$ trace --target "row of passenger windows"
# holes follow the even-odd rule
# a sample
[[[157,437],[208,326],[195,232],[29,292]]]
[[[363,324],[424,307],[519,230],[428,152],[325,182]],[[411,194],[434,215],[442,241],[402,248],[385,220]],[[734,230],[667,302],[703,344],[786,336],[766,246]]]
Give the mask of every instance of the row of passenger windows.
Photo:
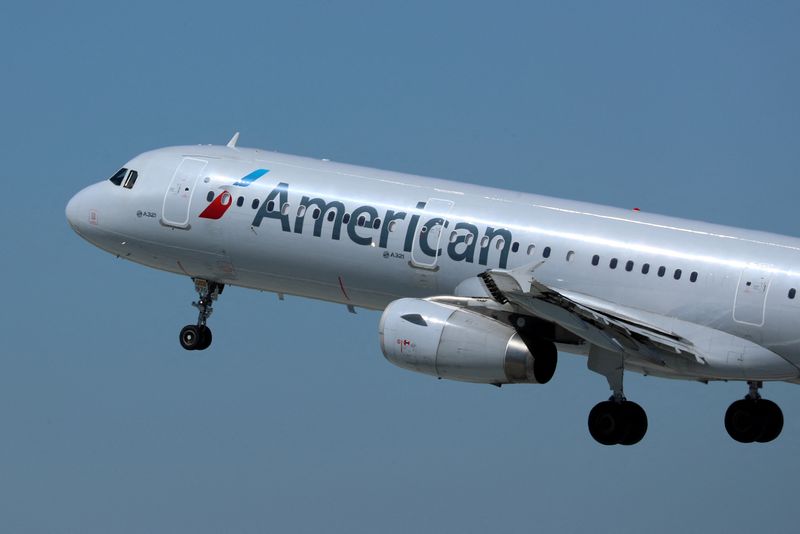
[[[542,249],[542,258],[550,258],[552,251],[551,247],[547,246]],[[473,244],[475,237],[472,233],[467,233],[464,243],[469,246]],[[628,260],[623,268],[630,273],[635,267],[633,260]],[[495,240],[496,249],[500,250],[506,245],[502,237]],[[648,262],[641,265],[641,273],[645,275],[649,273],[651,267]],[[618,258],[610,258],[609,269],[616,269],[619,263]],[[382,222],[380,218],[375,218],[370,226],[375,229],[380,228]],[[681,279],[683,273],[681,269],[675,269],[672,275],[675,280]],[[568,251],[565,257],[567,262],[573,262],[575,255],[575,251]],[[307,210],[307,206],[300,206],[297,211],[297,217],[303,217]],[[667,270],[665,266],[660,266],[657,271],[658,277],[665,277]],[[288,215],[291,208],[289,204],[285,203],[280,210],[282,214]],[[529,244],[526,251],[529,256],[534,255],[536,248],[534,244]],[[520,248],[520,242],[514,241],[511,246],[511,251],[517,253]],[[315,220],[321,216],[321,210],[315,207],[311,215]],[[452,231],[449,238],[450,242],[455,242],[460,234],[456,231]],[[332,223],[336,217],[336,211],[328,211],[327,219]],[[600,255],[593,255],[591,265],[598,266],[600,262]],[[485,235],[481,240],[481,248],[489,245],[490,238]],[[693,270],[689,277],[690,282],[696,282],[699,274]],[[366,226],[366,216],[360,216],[357,222],[358,226]],[[275,202],[271,200],[267,204],[267,210],[271,212],[275,210]],[[344,213],[342,220],[343,224],[348,224],[350,220],[350,213]],[[236,203],[239,207],[243,206],[245,200],[243,196],[238,196]],[[389,224],[389,231],[394,231],[398,221],[392,220]],[[251,205],[253,209],[257,209],[260,204],[259,199],[254,199]],[[214,192],[209,191],[207,195],[208,202],[214,201]],[[424,226],[419,229],[422,234],[426,233],[428,228]],[[790,298],[794,298],[794,290],[790,290]]]
[[[630,272],[634,270],[635,265],[632,260],[628,260],[624,267],[627,272]],[[647,275],[650,271],[650,263],[643,263],[641,267],[641,273]],[[658,277],[664,277],[667,271],[666,266],[660,266],[657,271]],[[675,269],[672,275],[675,280],[679,280],[683,274],[681,269]],[[618,265],[618,258],[612,258],[609,262],[609,268],[616,269]],[[593,255],[591,262],[593,266],[598,266],[600,262],[600,255]],[[694,271],[689,275],[690,282],[696,282],[698,277],[698,273]]]

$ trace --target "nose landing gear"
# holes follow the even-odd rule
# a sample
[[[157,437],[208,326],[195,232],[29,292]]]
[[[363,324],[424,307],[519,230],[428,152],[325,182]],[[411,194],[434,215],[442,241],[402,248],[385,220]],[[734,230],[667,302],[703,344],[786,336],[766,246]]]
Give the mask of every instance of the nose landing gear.
[[[222,292],[224,288],[224,284],[222,284],[202,279],[193,279],[199,298],[197,302],[192,302],[192,305],[198,309],[198,319],[196,325],[188,325],[182,328],[179,336],[179,340],[182,347],[187,350],[205,350],[211,345],[212,339],[212,334],[210,329],[206,324],[207,320],[213,312],[213,303]]]
[[[748,382],[750,390],[746,397],[732,403],[726,412],[725,419],[725,427],[731,438],[742,443],[751,443],[755,442],[764,443],[772,441],[778,437],[782,430],[784,421],[782,412],[778,405],[769,400],[761,398],[758,391],[762,386],[762,382]]]

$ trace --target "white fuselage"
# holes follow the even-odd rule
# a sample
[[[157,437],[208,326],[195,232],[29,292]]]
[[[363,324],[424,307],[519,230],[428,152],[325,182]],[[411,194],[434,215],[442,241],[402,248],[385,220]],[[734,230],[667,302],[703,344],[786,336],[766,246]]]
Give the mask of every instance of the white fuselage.
[[[130,189],[105,181],[89,187],[72,199],[66,211],[71,224],[85,239],[114,254],[151,267],[223,283],[379,309],[398,298],[462,294],[461,284],[488,269],[509,269],[536,264],[536,278],[551,287],[633,309],[717,330],[766,348],[790,364],[766,378],[793,380],[800,364],[800,294],[800,239],[626,210],[249,149],[208,146],[188,146],[156,150],[136,157],[124,167],[138,171],[137,181]]]

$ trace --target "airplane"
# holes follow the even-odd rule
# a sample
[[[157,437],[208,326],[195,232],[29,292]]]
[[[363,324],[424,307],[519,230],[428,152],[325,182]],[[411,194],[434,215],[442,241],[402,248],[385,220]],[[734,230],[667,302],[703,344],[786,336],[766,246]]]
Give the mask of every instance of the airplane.
[[[590,409],[588,431],[600,445],[634,445],[645,436],[649,423],[644,408],[624,396],[623,372],[702,382],[739,381],[747,385],[746,395],[730,404],[723,421],[729,436],[741,443],[768,443],[780,435],[785,420],[779,405],[759,395],[765,381],[800,383],[800,333],[795,322],[800,310],[800,239],[654,214],[363,167],[237,146],[238,131],[225,146],[201,145],[162,148],[137,155],[112,176],[77,193],[66,205],[66,218],[77,235],[117,257],[191,278],[197,295],[198,319],[181,330],[178,339],[185,350],[205,350],[213,343],[208,321],[215,303],[227,285],[324,300],[382,312],[378,329],[382,353],[394,365],[435,377],[491,385],[548,383],[555,372],[560,351],[586,357],[588,369],[606,378],[612,395]]]

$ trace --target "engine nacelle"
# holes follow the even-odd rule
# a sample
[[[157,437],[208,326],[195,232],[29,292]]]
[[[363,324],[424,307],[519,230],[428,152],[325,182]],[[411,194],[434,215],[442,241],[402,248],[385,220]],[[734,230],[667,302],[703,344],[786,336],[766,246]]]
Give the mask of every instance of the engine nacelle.
[[[461,308],[418,299],[404,298],[390,303],[383,313],[380,323],[381,348],[386,358],[395,365],[411,370],[444,378],[472,382],[492,384],[523,383],[545,383],[551,379],[555,371],[557,355],[554,343],[544,340],[525,340],[509,325]]]

